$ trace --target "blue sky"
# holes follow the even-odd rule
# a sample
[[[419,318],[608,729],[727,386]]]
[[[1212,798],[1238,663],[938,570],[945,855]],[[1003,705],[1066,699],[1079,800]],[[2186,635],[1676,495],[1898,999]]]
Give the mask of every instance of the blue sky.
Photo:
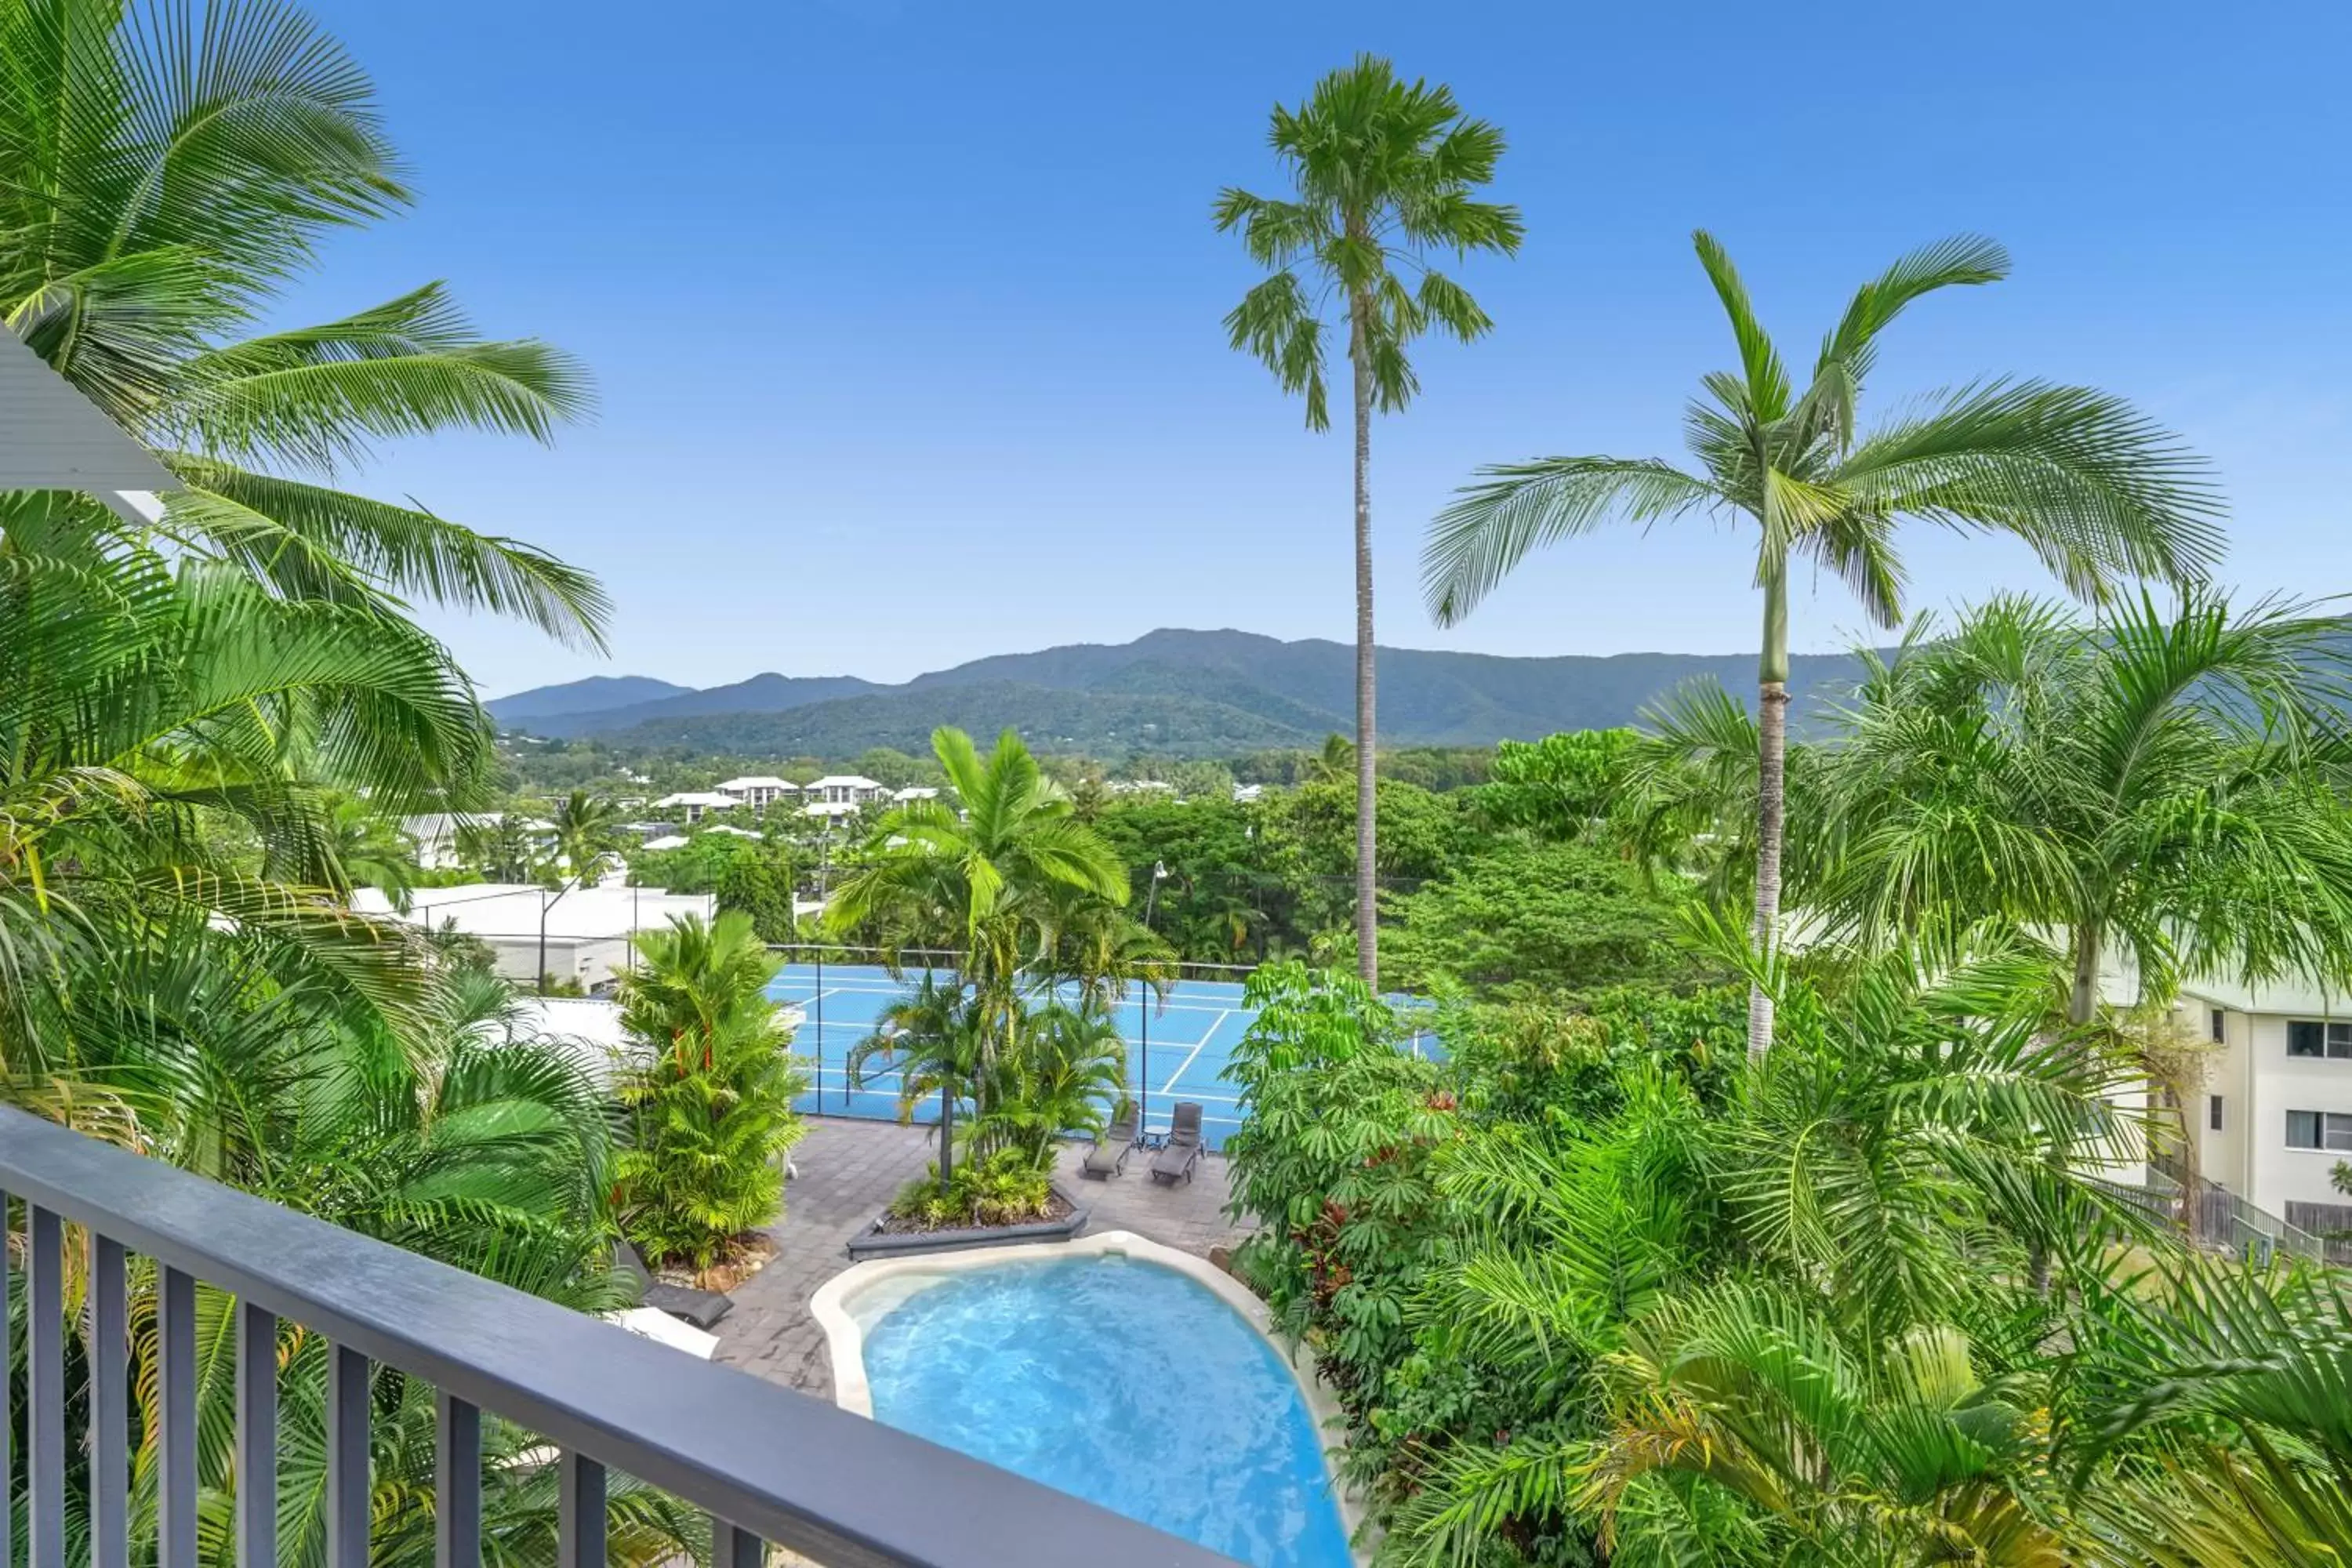
[[[2214,459],[2234,506],[2227,580],[2246,591],[2352,589],[2352,399],[2346,378],[2352,95],[2340,90],[2352,15],[2337,4],[1580,6],[1193,2],[1183,5],[804,0],[651,7],[604,0],[324,0],[315,10],[373,76],[424,198],[411,216],[337,242],[293,309],[322,315],[446,277],[488,331],[544,335],[585,357],[599,379],[600,415],[546,451],[515,441],[448,437],[391,447],[356,485],[547,545],[603,574],[618,605],[609,663],[488,620],[436,619],[489,693],[605,670],[709,684],[766,669],[895,679],[984,654],[1191,625],[1345,638],[1351,629],[1346,438],[1311,436],[1258,365],[1227,350],[1218,321],[1254,276],[1206,213],[1221,184],[1274,188],[1265,113],[1362,48],[1438,80],[1510,136],[1496,194],[1525,209],[1523,254],[1464,270],[1498,328],[1475,347],[1423,346],[1422,401],[1374,431],[1381,641],[1507,653],[1748,650],[1758,640],[1746,539],[1701,525],[1594,536],[1537,561],[1460,628],[1440,632],[1420,608],[1413,572],[1424,521],[1476,464],[1558,451],[1675,452],[1683,398],[1730,350],[1686,239],[1701,225],[1727,241],[1783,343],[1806,353],[1852,288],[1908,247],[1959,229],[1992,234],[2015,255],[2011,281],[1933,299],[1895,328],[1873,384],[1875,405],[1988,372],[2083,381],[2128,395]],[[2042,581],[2018,546],[1918,531],[1906,542],[1920,606]],[[1843,647],[1862,623],[1841,587],[1801,589],[1791,637],[1801,649]]]

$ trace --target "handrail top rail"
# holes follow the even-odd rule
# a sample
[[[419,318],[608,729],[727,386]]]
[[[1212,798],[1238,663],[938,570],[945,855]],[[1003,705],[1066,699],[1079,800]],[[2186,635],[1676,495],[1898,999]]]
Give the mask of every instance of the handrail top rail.
[[[969,1457],[478,1276],[66,1129],[15,1108],[0,1107],[0,1188],[620,1471],[635,1476],[776,1544],[844,1568],[1118,1563],[1141,1568],[1206,1568],[1230,1561],[1194,1544]]]

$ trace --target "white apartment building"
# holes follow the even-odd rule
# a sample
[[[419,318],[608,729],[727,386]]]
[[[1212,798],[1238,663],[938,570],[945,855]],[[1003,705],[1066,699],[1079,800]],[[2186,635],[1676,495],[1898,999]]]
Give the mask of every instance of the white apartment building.
[[[858,775],[830,775],[817,779],[804,787],[803,793],[811,804],[856,806],[885,799],[889,794],[887,787],[877,781]]]
[[[2255,1206],[2315,1235],[2352,1230],[2352,1194],[2336,1190],[2331,1178],[2338,1163],[2352,1164],[2352,997],[2332,995],[2305,980],[2249,985],[2200,980],[2183,986],[2175,1017],[2210,1045],[2199,1098],[2188,1117],[2199,1134],[2201,1173]]]
[[[653,803],[657,810],[682,810],[688,825],[698,823],[709,812],[733,809],[742,803],[733,795],[715,791],[698,792],[674,793]]]
[[[768,805],[788,795],[799,795],[802,787],[774,775],[747,775],[722,781],[714,786],[715,791],[751,806],[756,811],[764,811]]]

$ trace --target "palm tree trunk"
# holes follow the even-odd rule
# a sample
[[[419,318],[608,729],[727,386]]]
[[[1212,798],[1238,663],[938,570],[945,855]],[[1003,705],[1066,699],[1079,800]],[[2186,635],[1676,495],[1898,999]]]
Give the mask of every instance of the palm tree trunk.
[[[2100,921],[2087,919],[2076,925],[2073,975],[2068,1011],[2069,1021],[2078,1026],[2092,1023],[2099,1002],[2098,975],[2103,948]]]
[[[939,1132],[940,1157],[939,1162],[940,1184],[943,1192],[948,1185],[953,1173],[952,1139],[953,1135],[953,1089],[950,1084],[943,1082],[941,1088],[941,1108]]]
[[[1374,616],[1369,475],[1372,381],[1365,341],[1364,316],[1370,304],[1360,297],[1352,301],[1350,346],[1354,412],[1354,532],[1356,608],[1357,935],[1359,971],[1366,984],[1378,987],[1377,834]]]
[[[1759,660],[1758,843],[1752,942],[1759,957],[1771,954],[1777,938],[1785,814],[1785,768],[1788,658],[1785,568],[1776,567],[1769,574],[1764,587],[1766,603],[1762,650]],[[1774,1028],[1774,1002],[1761,986],[1751,986],[1748,1014],[1748,1048],[1751,1060],[1760,1060],[1771,1048]]]

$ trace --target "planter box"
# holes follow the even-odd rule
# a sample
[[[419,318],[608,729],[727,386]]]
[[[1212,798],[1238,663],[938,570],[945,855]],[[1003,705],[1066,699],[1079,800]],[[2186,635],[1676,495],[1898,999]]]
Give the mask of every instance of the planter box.
[[[888,1234],[881,1232],[882,1215],[848,1239],[847,1251],[852,1260],[1023,1244],[1066,1242],[1085,1231],[1091,1212],[1055,1183],[1051,1190],[1071,1209],[1063,1218],[1018,1225]]]

